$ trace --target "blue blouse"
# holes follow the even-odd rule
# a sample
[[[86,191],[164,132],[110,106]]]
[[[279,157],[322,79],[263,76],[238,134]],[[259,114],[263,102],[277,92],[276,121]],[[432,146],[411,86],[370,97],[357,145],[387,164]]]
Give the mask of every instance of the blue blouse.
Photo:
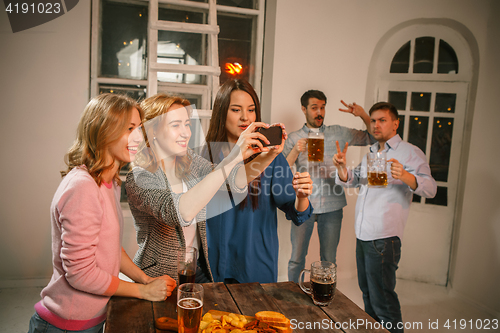
[[[299,226],[311,216],[313,210],[311,205],[303,212],[299,212],[294,208],[296,195],[292,185],[293,175],[284,156],[280,153],[261,175],[260,191],[257,210],[253,210],[249,194],[246,206],[242,210],[239,203],[225,211],[217,203],[223,201],[227,202],[227,192],[219,191],[207,207],[207,235],[209,260],[215,282],[222,282],[227,278],[232,278],[241,283],[255,282],[264,283],[277,282],[279,245],[277,227],[277,207],[285,213],[287,219]],[[217,215],[216,211],[224,211]]]

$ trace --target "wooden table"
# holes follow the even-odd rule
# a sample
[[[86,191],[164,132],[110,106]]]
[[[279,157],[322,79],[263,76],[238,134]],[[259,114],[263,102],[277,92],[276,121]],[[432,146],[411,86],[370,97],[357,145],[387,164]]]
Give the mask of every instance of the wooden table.
[[[307,332],[387,332],[387,330],[379,328],[379,324],[337,289],[332,303],[326,307],[319,307],[313,304],[311,298],[307,295],[293,281],[267,284],[252,283],[223,285],[223,283],[211,283],[203,284],[205,291],[203,313],[212,310],[219,310],[253,316],[257,311],[268,310],[280,312],[290,319],[294,333]],[[107,320],[105,326],[105,333],[165,333],[166,331],[157,330],[154,325],[154,319],[165,316],[176,319],[176,289],[173,294],[165,302],[153,302],[121,297],[112,297],[108,305]]]

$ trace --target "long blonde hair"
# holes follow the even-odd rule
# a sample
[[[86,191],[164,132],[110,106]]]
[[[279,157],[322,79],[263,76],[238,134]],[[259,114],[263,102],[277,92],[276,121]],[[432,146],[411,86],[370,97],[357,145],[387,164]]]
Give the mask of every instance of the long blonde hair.
[[[109,165],[106,162],[108,147],[115,142],[121,137],[128,127],[134,108],[138,110],[142,120],[144,114],[141,108],[136,101],[126,96],[107,93],[93,98],[87,105],[81,116],[77,130],[77,137],[65,157],[65,162],[68,168],[60,173],[63,177],[74,168],[82,165],[86,166],[87,170],[99,186],[102,184],[102,173],[106,170],[112,168],[114,162]],[[122,184],[117,171],[114,177],[118,184]],[[121,162],[118,170],[126,164],[126,162]]]
[[[154,119],[167,113],[170,107],[175,104],[179,104],[185,107],[190,105],[190,101],[178,96],[170,96],[166,94],[160,93],[146,99],[141,102],[141,108],[145,111],[144,120],[144,124],[143,128],[145,132],[145,139],[138,151],[136,158],[133,164],[142,167],[151,172],[156,172],[159,167],[159,162],[157,154],[151,146],[150,140],[154,139],[154,134],[161,122],[159,117],[154,125],[147,126],[149,121],[151,125]],[[182,179],[186,177],[189,172],[192,159],[189,153],[183,156],[175,156],[175,170],[176,176]]]

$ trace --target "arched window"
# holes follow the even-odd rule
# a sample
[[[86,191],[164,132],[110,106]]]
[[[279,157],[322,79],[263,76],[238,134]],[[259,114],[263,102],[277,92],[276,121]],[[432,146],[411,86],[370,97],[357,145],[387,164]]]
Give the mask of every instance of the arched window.
[[[446,41],[429,36],[423,36],[407,42],[397,51],[391,63],[390,73],[426,73],[453,74],[457,74],[459,70],[458,59],[454,50]],[[412,66],[410,66],[410,57],[413,53],[413,57]],[[437,58],[437,66],[434,66],[436,56]]]
[[[397,132],[403,139],[417,146],[427,155],[433,176],[440,184],[436,197],[432,199],[423,199],[416,195],[414,197],[414,202],[446,206],[448,205],[448,183],[451,152],[456,114],[457,92],[452,90],[459,89],[459,85],[449,88],[442,84],[443,78],[435,77],[424,84],[416,84],[414,80],[405,84],[397,76],[394,81],[398,82],[398,89],[394,84],[390,84],[393,88],[387,90],[387,101],[395,105],[400,115],[400,126]],[[389,74],[439,74],[443,76],[454,76],[459,73],[459,63],[455,50],[445,40],[431,36],[418,36],[404,43],[393,56],[389,70]],[[465,114],[465,109],[460,113]]]

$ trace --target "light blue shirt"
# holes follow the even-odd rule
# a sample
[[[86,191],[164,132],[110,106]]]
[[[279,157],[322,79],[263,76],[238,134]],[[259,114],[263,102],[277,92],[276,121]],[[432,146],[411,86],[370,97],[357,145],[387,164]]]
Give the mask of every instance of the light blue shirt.
[[[355,230],[357,238],[363,241],[367,241],[397,236],[402,240],[404,228],[409,214],[413,193],[429,199],[436,195],[437,185],[431,174],[430,168],[425,155],[419,148],[407,142],[403,141],[399,135],[395,135],[385,143],[384,150],[387,154],[387,159],[396,159],[403,165],[405,170],[416,176],[417,187],[415,191],[400,180],[393,179],[390,170],[388,170],[388,186],[384,188],[371,188],[367,186],[367,156],[365,155],[361,163],[353,170],[348,170],[348,178],[346,182],[342,182],[336,174],[336,182],[345,187],[359,187],[359,192],[356,205],[355,220]],[[378,142],[370,147],[370,152],[376,152],[380,149]]]
[[[324,133],[324,161],[320,163],[312,163],[308,162],[308,156],[307,152],[301,152],[295,162],[296,170],[300,172],[308,171],[313,181],[313,193],[308,197],[314,209],[314,214],[326,213],[341,209],[347,204],[343,188],[335,183],[336,168],[333,164],[333,155],[337,153],[335,141],[339,142],[340,147],[344,147],[345,143],[348,142],[350,146],[366,146],[375,142],[368,132],[349,128],[338,125],[332,125],[328,126],[322,125],[318,130]],[[302,128],[289,134],[284,146],[283,154],[286,158],[300,138],[307,138],[311,129],[304,124]]]

